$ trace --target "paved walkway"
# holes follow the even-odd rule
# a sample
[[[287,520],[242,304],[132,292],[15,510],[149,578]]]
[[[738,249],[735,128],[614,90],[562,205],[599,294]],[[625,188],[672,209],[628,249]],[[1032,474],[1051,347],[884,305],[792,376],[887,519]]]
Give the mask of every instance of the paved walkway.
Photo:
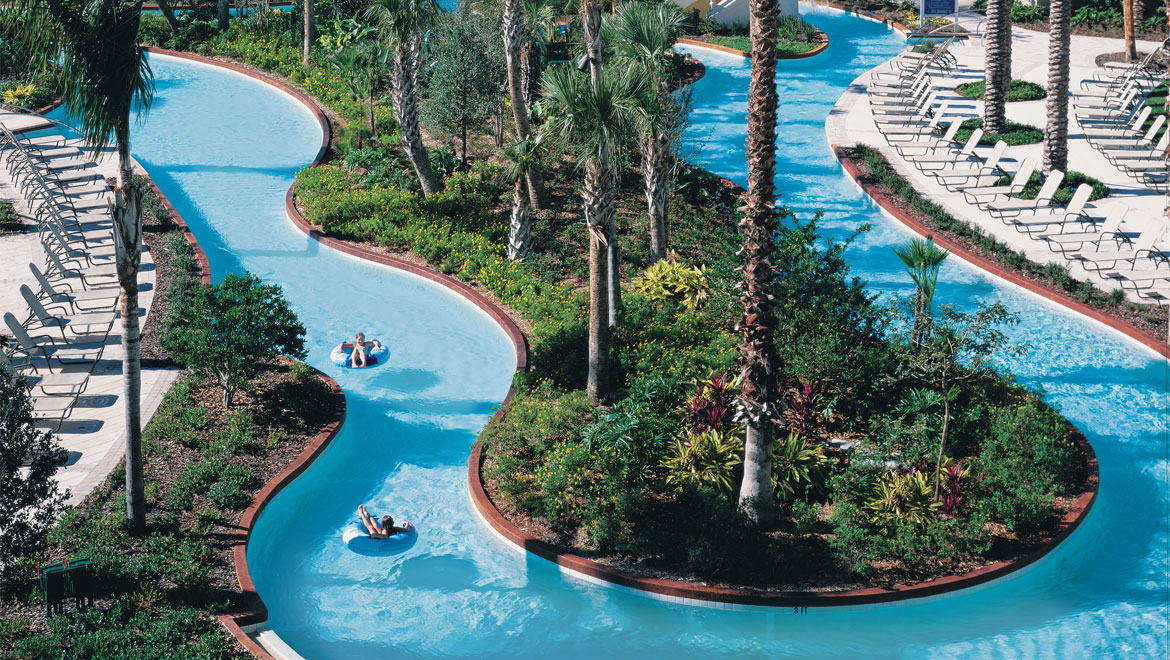
[[[1091,281],[1106,292],[1119,288],[1118,282],[1096,274],[1050,250],[1046,242],[1017,231],[965,201],[962,194],[950,191],[908,163],[893,150],[877,130],[866,95],[867,73],[857,79],[838,103],[826,124],[829,142],[839,145],[865,144],[880,149],[896,170],[912,182],[915,188],[946,208],[953,216],[968,221],[1039,263],[1061,263],[1069,265],[1072,277]],[[1120,230],[1137,234],[1165,223],[1163,212],[1167,197],[1142,186],[1112,165],[1085,140],[1070,107],[1069,150],[1069,169],[1095,176],[1111,188],[1111,195],[1085,208],[1091,216],[1104,217],[1113,204],[1125,204],[1131,208]],[[947,103],[953,116],[982,116],[983,103],[953,93],[953,88],[965,81],[983,79],[984,49],[978,38],[963,44],[956,43],[951,50],[960,64],[955,75],[948,79],[936,78],[939,93],[936,105]],[[1013,77],[1047,86],[1048,34],[1016,28],[1013,32]],[[1121,51],[1122,40],[1073,35],[1071,51],[1071,90],[1079,90],[1079,82],[1098,71],[1094,60],[1098,54]],[[1046,124],[1045,100],[1007,103],[1007,114],[1009,119],[1042,127]],[[1009,171],[1030,155],[1042,162],[1042,144],[1008,147],[1004,161]],[[960,17],[960,24],[972,31],[981,28],[982,16],[968,12]],[[1150,50],[1158,44],[1139,41],[1138,50]],[[1164,237],[1161,247],[1170,251],[1170,237]],[[985,158],[991,147],[980,147],[978,151]],[[1130,291],[1130,300],[1140,300]]]
[[[69,503],[76,504],[106,479],[124,455],[124,408],[122,404],[122,351],[120,341],[120,322],[116,321],[104,353],[77,405],[58,433],[59,442],[68,453],[67,463],[56,473],[59,485],[70,492]],[[20,197],[7,170],[0,166],[0,200],[11,201],[25,220],[27,233],[0,236],[0,315],[11,311],[19,320],[28,316],[28,308],[19,292],[20,284],[26,284],[35,291],[39,289],[28,267],[31,262],[45,270],[45,258],[26,205]],[[141,406],[143,425],[152,417],[166,391],[179,373],[172,369],[143,369]],[[149,312],[155,291],[155,272],[150,254],[144,251],[139,278],[141,308]],[[108,177],[116,175],[116,159],[105,156],[99,163],[99,172]],[[0,323],[0,334],[7,334],[7,327]],[[145,313],[140,322],[146,323]]]

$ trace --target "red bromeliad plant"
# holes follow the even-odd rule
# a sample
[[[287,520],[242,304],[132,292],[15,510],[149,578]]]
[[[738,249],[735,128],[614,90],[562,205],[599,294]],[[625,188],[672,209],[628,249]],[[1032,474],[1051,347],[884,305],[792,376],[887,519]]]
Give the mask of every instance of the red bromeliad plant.
[[[737,380],[721,374],[696,383],[696,393],[685,406],[685,410],[690,414],[692,431],[699,433],[725,429],[730,422],[735,397],[738,390]]]
[[[963,493],[962,478],[966,472],[962,467],[960,463],[955,463],[948,466],[942,471],[945,479],[945,488],[943,492],[942,499],[943,509],[946,514],[951,514],[956,513],[962,504],[964,498]]]

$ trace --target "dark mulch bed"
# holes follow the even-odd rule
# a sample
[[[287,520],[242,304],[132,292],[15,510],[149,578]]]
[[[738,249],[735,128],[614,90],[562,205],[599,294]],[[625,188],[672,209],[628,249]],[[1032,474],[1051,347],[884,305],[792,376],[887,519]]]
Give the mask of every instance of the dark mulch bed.
[[[291,376],[286,363],[267,363],[253,390],[238,392],[232,409],[226,412],[221,405],[221,391],[213,385],[196,383],[190,402],[208,407],[209,413],[205,432],[209,437],[224,429],[226,415],[246,409],[255,418],[256,446],[254,452],[234,456],[232,460],[252,468],[259,485],[250,492],[251,497],[295,460],[326,426],[336,420],[342,409],[342,399],[333,397],[325,384],[318,379],[302,382]],[[228,603],[221,611],[240,612],[253,610],[257,604],[241,591],[237,582],[233,559],[233,549],[246,541],[246,530],[239,526],[243,510],[223,510],[207,538],[213,551],[210,585],[185,590],[166,582],[154,585],[160,592],[159,604],[191,602]],[[174,513],[183,529],[197,526],[195,512],[216,510],[204,493],[197,494],[190,510],[171,510],[165,501],[188,462],[200,460],[200,450],[184,446],[169,438],[156,438],[157,450],[144,453],[144,473],[148,489],[147,520],[148,530],[160,528],[164,514]],[[35,630],[47,630],[42,603],[5,599],[0,601],[0,620],[27,617]],[[76,507],[82,514],[100,511],[106,501],[125,491],[121,464],[111,477]],[[142,539],[132,538],[121,553],[128,557],[142,554]],[[113,594],[100,593],[95,600],[99,609],[113,605]],[[53,548],[47,555],[46,562],[63,561],[67,554]],[[280,437],[278,442],[268,442],[274,435]],[[0,643],[0,658],[4,647]]]
[[[160,336],[164,321],[170,311],[170,303],[166,294],[174,269],[172,265],[173,255],[165,245],[167,234],[184,229],[172,220],[161,221],[150,209],[145,209],[143,216],[143,242],[154,263],[155,271],[154,297],[146,321],[142,326],[140,348],[143,367],[162,367],[171,366],[175,364],[168,353],[161,347]]]
[[[1122,26],[1114,24],[1072,24],[1070,28],[1071,34],[1081,36],[1101,37],[1112,38],[1120,40],[1124,38]],[[1135,40],[1161,42],[1166,36],[1165,32],[1154,30],[1144,31],[1135,25]],[[1033,31],[1047,33],[1050,25],[1046,22],[1024,23],[1015,22],[1013,26]]]
[[[1102,68],[1106,63],[1117,62],[1125,62],[1125,54],[1122,50],[1117,52],[1099,54],[1095,59],[1095,65]],[[1138,50],[1137,61],[1139,61],[1149,53]],[[1167,58],[1163,57],[1159,59],[1164,68],[1167,62]]]
[[[1114,305],[1107,304],[1097,309],[1125,323],[1156,340],[1165,341],[1167,323],[1170,316],[1170,307],[1154,305],[1136,305],[1132,303],[1124,302]],[[998,255],[976,244],[969,238],[935,228],[936,233],[945,237],[956,244],[1055,292],[1065,295],[1070,295],[1048,280],[1030,273],[1015,270]],[[845,152],[858,167],[862,182],[874,186],[901,210],[928,227],[934,227],[929,218],[920,213],[898,195],[880,183],[871,176],[861,156],[854,149],[846,148]]]

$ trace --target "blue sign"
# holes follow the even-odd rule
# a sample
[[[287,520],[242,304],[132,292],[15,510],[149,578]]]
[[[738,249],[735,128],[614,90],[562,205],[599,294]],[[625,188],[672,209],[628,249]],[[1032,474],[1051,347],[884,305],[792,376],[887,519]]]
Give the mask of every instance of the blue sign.
[[[957,0],[921,0],[921,16],[923,19],[936,17],[948,16],[957,13]]]

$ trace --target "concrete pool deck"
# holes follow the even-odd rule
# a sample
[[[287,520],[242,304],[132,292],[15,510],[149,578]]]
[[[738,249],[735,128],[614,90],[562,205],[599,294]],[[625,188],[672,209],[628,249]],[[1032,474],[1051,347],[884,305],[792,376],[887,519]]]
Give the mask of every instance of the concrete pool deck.
[[[107,347],[77,405],[56,434],[61,446],[68,454],[67,462],[55,474],[60,488],[69,491],[68,503],[75,506],[103,482],[123,458],[125,433],[122,370],[123,351],[120,340],[120,323],[116,321],[107,340]],[[22,321],[30,312],[19,291],[21,285],[26,284],[35,291],[40,289],[28,267],[31,262],[45,271],[46,261],[28,206],[14,186],[12,178],[6,169],[0,167],[0,200],[12,202],[16,211],[25,220],[25,232],[0,235],[0,315],[8,311]],[[157,409],[166,391],[178,376],[179,369],[143,369],[141,397],[142,424],[144,428]],[[144,328],[156,292],[153,260],[144,247],[139,277],[139,303],[143,313],[140,322]],[[107,177],[116,176],[117,161],[108,151],[98,160],[97,171]],[[0,336],[7,338],[7,327],[0,327]]]

